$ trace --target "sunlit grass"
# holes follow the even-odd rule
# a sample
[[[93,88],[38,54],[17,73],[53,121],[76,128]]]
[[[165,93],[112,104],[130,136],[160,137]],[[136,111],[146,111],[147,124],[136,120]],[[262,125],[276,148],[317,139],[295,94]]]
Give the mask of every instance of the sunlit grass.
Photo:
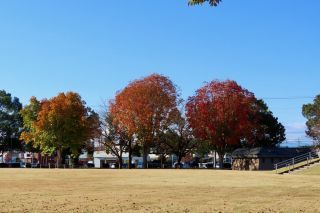
[[[287,167],[281,168],[277,170],[272,171],[272,173],[278,173],[278,174],[280,173],[287,172],[295,168],[297,168],[305,166],[315,162],[319,162],[319,158],[315,158],[317,159],[307,160],[309,161],[304,161],[294,165],[294,168],[293,166],[289,166]]]
[[[114,212],[298,212],[302,211],[309,212],[317,212],[320,208],[319,198],[320,186],[320,176],[312,175],[279,175],[261,172],[218,171],[210,170],[112,170],[62,170],[0,169],[0,212]]]
[[[320,165],[318,165],[309,169],[304,170],[300,172],[295,173],[298,175],[316,175],[320,176]]]

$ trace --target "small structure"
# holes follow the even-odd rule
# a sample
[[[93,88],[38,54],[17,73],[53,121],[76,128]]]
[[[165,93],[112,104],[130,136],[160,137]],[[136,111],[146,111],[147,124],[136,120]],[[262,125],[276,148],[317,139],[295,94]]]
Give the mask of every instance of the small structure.
[[[98,140],[96,140],[94,144],[94,148],[93,159],[94,167],[98,169],[99,168],[114,168],[111,166],[115,166],[116,163],[118,163],[118,158],[114,154],[106,152],[106,148],[103,143],[102,143]],[[132,156],[132,160],[131,164],[135,164],[135,168],[142,168],[142,157],[140,157]],[[122,156],[123,164],[129,164],[129,154],[125,151]],[[150,161],[150,154],[148,157],[148,161]]]
[[[257,148],[242,148],[235,150],[232,154],[232,170],[248,170],[252,171],[257,170],[274,170],[274,164],[287,160],[306,153],[311,152],[310,148],[282,148],[278,147],[274,148],[264,148],[261,147]]]

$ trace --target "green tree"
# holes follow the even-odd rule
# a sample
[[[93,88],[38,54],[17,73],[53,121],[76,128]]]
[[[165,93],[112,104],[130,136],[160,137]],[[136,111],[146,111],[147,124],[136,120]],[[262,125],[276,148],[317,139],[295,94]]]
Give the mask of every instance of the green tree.
[[[213,151],[215,147],[213,147],[211,143],[209,142],[211,141],[198,141],[195,148],[194,153],[198,155],[200,158],[202,164],[203,160],[206,156],[207,155],[212,151]]]
[[[123,169],[123,153],[128,152],[129,156],[128,168],[131,169],[132,153],[133,140],[133,136],[128,133],[125,128],[121,127],[113,118],[112,114],[108,111],[105,115],[105,118],[103,122],[101,122],[102,128],[102,132],[101,130],[104,140],[104,144],[106,148],[107,153],[111,153],[117,157],[118,159],[119,165],[119,169]]]
[[[23,130],[20,136],[20,140],[22,140],[24,151],[32,152],[36,152],[37,153],[41,152],[40,147],[35,145],[34,141],[36,140],[36,130],[34,125],[37,119],[38,114],[40,110],[41,104],[35,97],[31,97],[31,98],[28,105],[24,106],[24,107],[20,112],[23,122]]]
[[[189,0],[189,5],[197,5],[202,4],[207,2],[212,6],[218,6],[218,4],[223,0]]]
[[[187,154],[192,153],[192,151],[196,146],[197,143],[192,133],[192,131],[187,122],[186,119],[179,114],[175,120],[174,124],[162,134],[162,140],[160,140],[159,146],[164,150],[170,154],[173,154],[177,156],[177,162],[179,166],[181,163],[182,158],[186,156]]]
[[[279,122],[277,117],[275,117],[266,104],[263,100],[257,100],[257,103],[256,101],[258,111],[256,115],[257,125],[256,133],[257,135],[255,142],[252,146],[259,147],[274,147],[283,142],[286,138],[285,131],[285,127]]]
[[[307,123],[306,121],[307,129],[306,134],[310,137],[315,141],[317,146],[320,146],[320,95],[316,96],[313,102],[314,103],[311,103],[303,105],[302,110],[303,116],[307,118]]]
[[[22,126],[22,121],[21,117],[19,113],[22,107],[22,105],[19,101],[19,99],[15,97],[12,97],[11,94],[3,90],[0,90],[0,151],[3,157],[3,151],[7,151],[21,148],[21,144],[19,140],[20,132],[20,130]]]
[[[33,142],[36,141],[37,134],[36,133],[35,122],[37,121],[39,110],[40,112],[41,107],[41,103],[35,97],[31,97],[29,104],[24,107],[20,112],[21,115],[23,120],[23,131],[20,138],[24,141],[27,146],[27,147],[31,148],[32,147],[37,145]],[[39,147],[35,147],[33,148],[37,148]]]

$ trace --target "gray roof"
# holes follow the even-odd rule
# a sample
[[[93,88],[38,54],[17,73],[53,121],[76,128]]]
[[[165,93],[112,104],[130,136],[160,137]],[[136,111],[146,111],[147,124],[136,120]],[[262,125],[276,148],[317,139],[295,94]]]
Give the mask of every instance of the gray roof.
[[[232,158],[254,158],[271,157],[288,158],[292,158],[302,154],[307,153],[311,151],[310,148],[265,148],[260,147],[256,148],[240,148],[235,150],[232,154]]]

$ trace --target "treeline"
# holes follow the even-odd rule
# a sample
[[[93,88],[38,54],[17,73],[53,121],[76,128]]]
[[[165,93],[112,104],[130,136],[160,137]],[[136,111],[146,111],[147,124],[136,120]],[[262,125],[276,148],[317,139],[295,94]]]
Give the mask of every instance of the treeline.
[[[5,91],[0,91],[0,152],[22,149],[57,156],[57,161],[60,165],[65,155],[70,155],[76,160],[84,149],[93,153],[93,139],[101,139],[107,151],[118,157],[120,168],[122,164],[122,157],[124,153],[128,153],[130,163],[133,155],[143,155],[143,168],[147,168],[147,156],[151,153],[157,154],[162,158],[172,154],[177,155],[177,162],[180,163],[183,157],[193,153],[208,153],[214,149],[219,155],[220,165],[222,169],[224,154],[240,147],[273,147],[285,140],[285,129],[263,101],[256,98],[253,93],[243,88],[234,81],[212,81],[206,84],[186,100],[182,100],[181,96],[175,84],[167,77],[155,74],[133,81],[115,95],[114,99],[108,102],[100,115],[89,108],[79,94],[73,92],[61,93],[51,99],[37,100],[34,96],[24,108],[18,100]]]

